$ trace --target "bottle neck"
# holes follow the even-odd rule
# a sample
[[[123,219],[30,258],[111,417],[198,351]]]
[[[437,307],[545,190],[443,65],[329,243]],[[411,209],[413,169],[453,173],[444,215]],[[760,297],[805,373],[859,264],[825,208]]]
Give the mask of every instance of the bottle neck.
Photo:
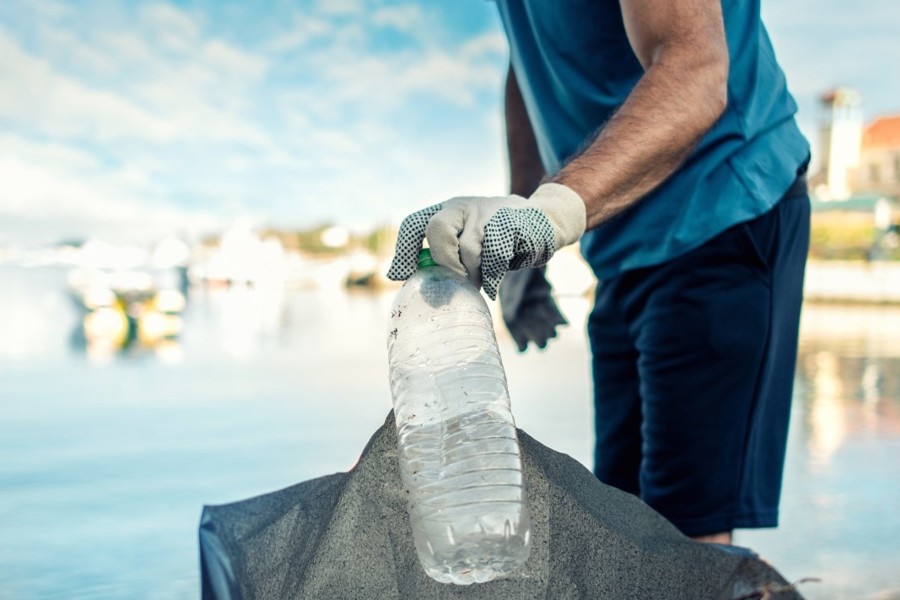
[[[422,269],[428,267],[435,266],[437,263],[434,261],[428,248],[424,248],[419,251],[418,258],[417,268]]]

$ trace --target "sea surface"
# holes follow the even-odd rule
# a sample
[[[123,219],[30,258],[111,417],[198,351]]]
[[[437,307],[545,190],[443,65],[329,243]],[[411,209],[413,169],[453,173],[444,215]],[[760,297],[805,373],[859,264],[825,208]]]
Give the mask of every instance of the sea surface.
[[[191,290],[180,340],[111,354],[88,347],[81,333],[81,316],[67,293],[64,267],[27,268],[7,265],[0,270],[0,599],[194,598],[199,595],[197,528],[203,505],[225,503],[276,490],[310,478],[349,469],[390,410],[385,341],[392,291],[377,293],[332,288],[290,291],[246,289]],[[900,598],[900,307],[808,305],[805,309],[779,529],[738,533],[736,542],[753,548],[791,579],[819,578],[799,588],[809,598]],[[589,301],[567,296],[560,303],[572,323],[547,351],[519,354],[501,327],[497,329],[518,425],[541,442],[590,466],[593,442],[589,360],[583,329]]]

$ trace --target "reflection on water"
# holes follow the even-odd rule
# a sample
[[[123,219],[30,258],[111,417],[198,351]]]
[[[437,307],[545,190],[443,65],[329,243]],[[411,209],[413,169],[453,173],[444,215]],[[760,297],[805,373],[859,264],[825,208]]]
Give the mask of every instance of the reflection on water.
[[[802,590],[809,598],[883,598],[900,596],[900,516],[894,508],[900,504],[900,315],[900,307],[808,305],[804,307],[792,419],[781,510],[781,526],[775,530],[738,532],[737,542],[753,547],[791,578],[811,576],[822,578],[821,584],[810,584]]]
[[[900,438],[900,319],[895,309],[809,306],[806,311],[802,342],[798,363],[798,379],[807,386],[799,401],[805,402],[804,418],[811,469],[827,470],[837,451],[846,444],[861,439]]]
[[[163,359],[173,356],[173,350],[178,348],[177,337],[183,326],[181,314],[186,304],[187,280],[185,268],[150,271],[146,270],[113,270],[78,268],[72,270],[67,278],[69,296],[79,314],[70,338],[73,347],[84,351],[94,363],[110,363],[116,354],[130,354],[157,350]],[[183,284],[176,288],[170,282],[175,276]]]
[[[196,526],[202,504],[228,502],[350,467],[390,407],[384,332],[393,293],[348,292],[335,286],[315,291],[289,292],[277,287],[191,290],[180,336],[146,350],[117,354],[97,363],[68,343],[81,318],[66,297],[64,271],[0,267],[0,457],[0,566],[0,596],[14,598],[197,597]],[[900,423],[900,307],[805,307],[780,528],[738,533],[738,542],[753,547],[791,578],[818,577],[824,581],[802,589],[809,598],[865,598],[900,587]],[[542,442],[589,465],[592,448],[589,366],[583,330],[589,302],[570,296],[560,301],[572,324],[546,352],[518,355],[502,328],[498,328],[517,423]]]
[[[226,355],[238,360],[256,355],[263,351],[267,342],[277,338],[280,332],[291,325],[290,317],[284,289],[278,286],[254,287],[240,286],[226,289],[204,290],[198,293],[194,299],[197,304],[197,312],[209,319],[207,325],[218,332],[218,343]]]
[[[812,467],[827,468],[834,454],[846,442],[846,438],[869,438],[883,435],[900,436],[900,414],[896,401],[899,393],[897,371],[900,365],[889,357],[849,356],[826,350],[812,350],[801,353],[797,374],[808,381],[807,403],[805,424],[808,431],[808,446]]]

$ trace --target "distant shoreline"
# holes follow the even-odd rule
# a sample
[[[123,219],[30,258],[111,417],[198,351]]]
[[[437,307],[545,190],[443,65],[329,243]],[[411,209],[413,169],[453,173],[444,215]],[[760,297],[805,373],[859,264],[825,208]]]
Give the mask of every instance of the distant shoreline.
[[[879,304],[900,304],[900,262],[817,260],[811,260],[807,262],[804,290],[804,300],[812,302]]]
[[[804,301],[809,302],[900,306],[900,261],[877,261],[818,259],[809,258],[806,267],[804,286]],[[589,268],[575,251],[558,253],[548,266],[548,278],[552,281],[556,295],[569,296],[592,295],[594,288],[595,280]],[[42,254],[15,257],[5,256],[0,251],[0,267],[33,267],[56,266],[72,269],[72,264],[59,261],[57,256]],[[379,283],[394,287],[396,283],[379,280]],[[378,274],[384,269],[377,269]]]

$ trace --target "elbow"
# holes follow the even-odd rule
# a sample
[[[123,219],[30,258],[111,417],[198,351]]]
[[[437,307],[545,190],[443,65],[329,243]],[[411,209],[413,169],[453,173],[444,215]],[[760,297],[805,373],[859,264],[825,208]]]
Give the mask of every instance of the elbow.
[[[698,84],[693,87],[693,98],[689,102],[693,109],[687,113],[693,134],[698,138],[706,134],[717,122],[724,113],[728,104],[728,93],[727,70],[709,67],[702,70],[702,74],[694,81]]]
[[[693,47],[660,55],[648,71],[658,68],[660,73],[665,71],[667,79],[671,82],[673,93],[679,97],[684,108],[682,124],[696,136],[702,136],[713,127],[726,110],[728,102],[729,56],[723,39],[722,45],[708,45],[701,50]]]
[[[705,135],[717,122],[727,109],[728,101],[728,66],[707,62],[702,65],[695,65],[690,79],[691,85],[685,86],[682,92],[683,105],[684,109],[681,125],[694,138],[698,139]]]
[[[698,128],[701,135],[714,126],[726,110],[728,103],[728,86],[730,63],[728,50],[723,38],[720,44],[707,44],[700,48],[694,47],[680,54],[681,61],[676,68],[676,72],[683,74],[679,81],[688,82],[684,87],[685,98],[689,100],[694,109],[690,114],[694,125]]]

